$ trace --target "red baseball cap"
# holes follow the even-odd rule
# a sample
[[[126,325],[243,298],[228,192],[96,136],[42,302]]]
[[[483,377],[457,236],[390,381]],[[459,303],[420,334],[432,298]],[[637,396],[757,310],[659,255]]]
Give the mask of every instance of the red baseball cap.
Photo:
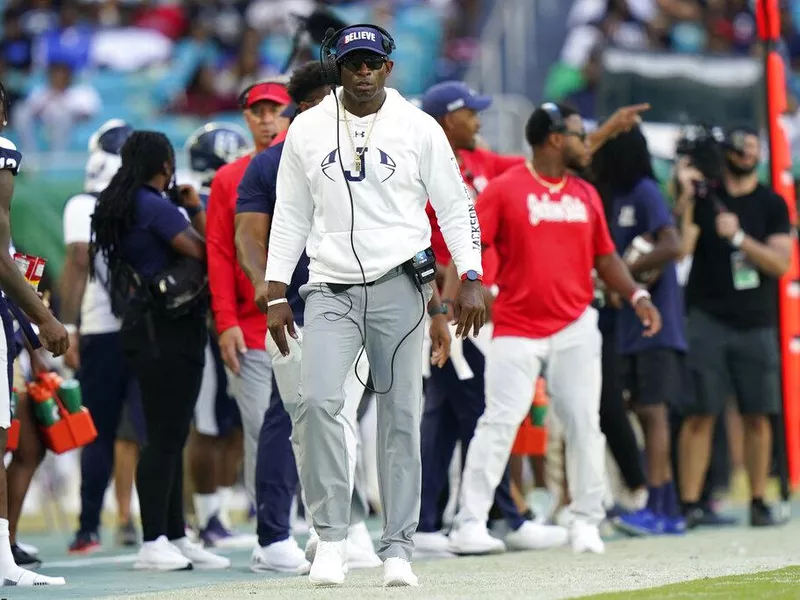
[[[273,82],[267,82],[265,83],[259,83],[252,86],[245,95],[242,103],[244,108],[248,108],[260,101],[271,101],[280,105],[287,105],[291,103],[291,99],[284,85]]]

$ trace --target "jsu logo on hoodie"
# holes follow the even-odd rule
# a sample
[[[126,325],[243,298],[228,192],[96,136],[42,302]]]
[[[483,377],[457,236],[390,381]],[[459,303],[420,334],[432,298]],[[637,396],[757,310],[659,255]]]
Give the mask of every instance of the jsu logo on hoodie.
[[[370,155],[370,148],[357,147],[356,152],[361,155],[361,167],[359,172],[355,171],[352,162],[350,168],[345,166],[344,173],[347,180],[351,182],[356,182],[363,181],[367,175],[367,167],[368,157],[377,153],[379,160],[378,165],[370,165],[370,169],[377,169],[378,177],[380,177],[380,183],[384,183],[394,175],[397,165],[393,158],[387,153],[379,148],[373,148],[373,153]],[[323,174],[330,180],[335,182],[337,174],[341,173],[341,167],[332,168],[338,164],[339,149],[332,149],[323,159],[320,165]]]

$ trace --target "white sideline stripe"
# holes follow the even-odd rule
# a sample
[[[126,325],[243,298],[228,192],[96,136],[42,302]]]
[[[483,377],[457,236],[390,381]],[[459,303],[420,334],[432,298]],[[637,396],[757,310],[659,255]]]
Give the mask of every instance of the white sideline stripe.
[[[69,568],[77,568],[89,566],[93,566],[113,564],[125,564],[135,562],[137,554],[136,552],[119,555],[81,558],[77,558],[59,561],[43,561],[43,567],[47,570],[54,568],[58,569]],[[217,547],[213,549],[215,553],[225,555],[238,552],[243,552],[244,548],[223,548]],[[373,542],[380,540],[380,533],[372,534]]]
[[[101,565],[108,564],[122,564],[135,562],[137,554],[133,553],[124,555],[97,557],[79,558],[61,561],[46,561],[43,565],[46,569],[55,568],[76,568],[80,567]]]

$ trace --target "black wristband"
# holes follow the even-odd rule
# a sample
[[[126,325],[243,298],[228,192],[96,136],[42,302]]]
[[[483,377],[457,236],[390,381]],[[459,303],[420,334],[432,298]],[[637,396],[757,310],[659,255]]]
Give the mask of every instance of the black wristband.
[[[446,315],[448,311],[446,305],[442,304],[442,305],[432,308],[428,310],[428,315],[432,317],[438,315]]]
[[[204,206],[201,204],[197,206],[187,206],[183,207],[190,219],[194,218],[196,216],[200,213],[204,211]]]

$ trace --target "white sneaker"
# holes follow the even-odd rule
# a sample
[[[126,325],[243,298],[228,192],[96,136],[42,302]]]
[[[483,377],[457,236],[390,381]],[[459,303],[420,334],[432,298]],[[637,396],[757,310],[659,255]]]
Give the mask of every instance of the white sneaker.
[[[346,561],[346,540],[335,542],[326,542],[320,540],[317,545],[314,560],[311,566],[309,574],[309,581],[315,586],[330,586],[339,585],[344,582],[347,570]]]
[[[362,569],[375,568],[381,566],[382,562],[380,558],[376,554],[371,535],[364,521],[351,525],[348,529],[348,534],[346,546],[347,562],[348,569]]]
[[[185,557],[190,560],[195,567],[199,569],[226,569],[231,566],[231,562],[229,558],[217,555],[207,550],[199,543],[193,542],[185,536],[171,543]]]
[[[459,528],[451,532],[449,538],[449,550],[455,554],[468,555],[473,555],[503,553],[506,549],[503,541],[491,536],[485,525],[477,522],[470,522],[461,525]]]
[[[306,559],[303,551],[292,536],[286,539],[263,547],[258,546],[252,551],[250,567],[251,571],[258,573],[272,571],[304,575],[308,573],[311,565]]]
[[[169,542],[165,535],[161,535],[156,540],[149,542],[144,542],[141,547],[133,566],[134,569],[141,570],[164,571],[189,570],[193,568],[192,561],[181,553],[178,548]]]
[[[384,587],[406,587],[404,586],[417,587],[419,584],[418,579],[411,569],[411,563],[402,558],[396,557],[390,557],[384,563]]]
[[[572,525],[570,533],[572,549],[576,553],[592,552],[600,554],[605,552],[605,546],[600,536],[598,525],[592,525],[584,521],[576,520]]]
[[[452,557],[453,553],[449,550],[450,542],[446,535],[440,532],[421,532],[417,531],[414,535],[413,539],[414,543],[414,552],[415,556],[433,557]]]
[[[558,526],[550,526],[536,523],[532,521],[526,521],[518,529],[507,534],[505,538],[505,543],[508,550],[536,550],[552,548],[562,546],[567,544],[569,540],[569,533],[566,528]]]
[[[305,557],[309,564],[313,564],[318,543],[319,543],[319,538],[314,528],[310,526],[309,531],[309,536],[304,549],[305,553]]]
[[[14,565],[13,568],[7,569],[2,573],[0,573],[0,586],[36,587],[43,586],[65,585],[65,579],[62,577],[50,577],[27,570]]]

